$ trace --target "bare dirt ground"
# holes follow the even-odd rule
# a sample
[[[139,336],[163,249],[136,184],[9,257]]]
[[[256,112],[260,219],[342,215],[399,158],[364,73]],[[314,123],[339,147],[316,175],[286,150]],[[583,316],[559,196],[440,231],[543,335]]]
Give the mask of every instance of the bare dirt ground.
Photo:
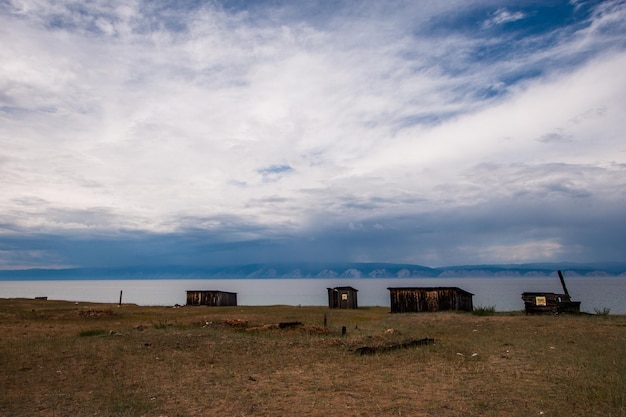
[[[0,299],[0,416],[471,416],[626,416],[626,316],[526,316],[520,313],[485,316],[449,312],[390,315],[387,308],[373,307],[354,310],[332,310],[325,307],[272,306],[268,307],[184,307],[180,308]],[[410,343],[425,338],[432,339],[432,343]],[[363,347],[369,347],[367,355],[358,354]]]

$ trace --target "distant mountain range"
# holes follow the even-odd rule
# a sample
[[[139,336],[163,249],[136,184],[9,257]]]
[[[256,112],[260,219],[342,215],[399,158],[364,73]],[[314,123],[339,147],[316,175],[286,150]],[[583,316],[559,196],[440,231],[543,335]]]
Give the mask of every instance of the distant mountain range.
[[[566,277],[579,276],[595,277],[606,276],[619,276],[626,277],[626,262],[584,263],[547,263],[484,265],[466,265],[432,268],[419,265],[383,263],[354,263],[308,264],[304,263],[278,264],[258,264],[212,267],[171,266],[149,267],[141,266],[110,268],[31,269],[17,270],[0,270],[0,280],[61,280],[110,279],[185,279],[256,278],[260,279],[269,278],[412,278],[425,277],[429,278],[444,277],[539,277],[553,275],[560,269]]]

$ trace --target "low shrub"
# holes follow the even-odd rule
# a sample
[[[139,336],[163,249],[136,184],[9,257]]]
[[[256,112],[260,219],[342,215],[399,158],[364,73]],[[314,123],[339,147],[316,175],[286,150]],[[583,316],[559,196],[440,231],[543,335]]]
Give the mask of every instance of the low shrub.
[[[478,306],[473,309],[473,314],[479,316],[489,316],[494,315],[496,311],[495,306]]]
[[[167,318],[166,320],[161,320],[156,323],[153,323],[153,327],[156,329],[166,329],[171,326],[173,325],[169,323],[168,322]]]
[[[594,308],[594,311],[596,315],[604,316],[608,316],[610,313],[610,308],[605,307],[601,309],[599,308]]]

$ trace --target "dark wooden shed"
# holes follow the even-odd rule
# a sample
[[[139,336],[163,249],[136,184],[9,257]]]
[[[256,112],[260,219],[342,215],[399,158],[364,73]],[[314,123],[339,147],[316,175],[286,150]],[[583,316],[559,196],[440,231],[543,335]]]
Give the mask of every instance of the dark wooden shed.
[[[190,290],[186,292],[187,296],[187,305],[196,305],[219,306],[237,306],[237,293],[220,291],[194,290]]]
[[[572,313],[579,313],[581,302],[575,301],[571,301],[568,295],[564,294],[541,292],[525,292],[521,295],[524,302],[526,314],[549,314]]]
[[[564,291],[564,294],[560,294],[548,292],[525,292],[521,295],[524,302],[525,310],[526,314],[550,314],[573,313],[580,313],[580,302],[571,300],[562,272],[558,269],[557,273]]]
[[[357,290],[349,286],[342,287],[328,288],[327,287],[328,293],[329,308],[350,309],[358,309],[357,296]]]
[[[461,289],[457,287],[397,287],[395,288],[389,288],[391,300],[391,313],[420,312],[430,312],[446,310],[473,311],[473,294]]]

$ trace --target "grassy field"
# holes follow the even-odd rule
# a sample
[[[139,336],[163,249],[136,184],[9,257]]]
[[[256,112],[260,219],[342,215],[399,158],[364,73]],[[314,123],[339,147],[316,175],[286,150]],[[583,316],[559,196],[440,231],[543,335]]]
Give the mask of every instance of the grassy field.
[[[355,310],[331,310],[325,307],[272,306],[268,307],[151,307],[0,298],[0,416],[432,416],[626,416],[626,316],[529,316],[507,313],[482,316],[465,313],[389,314],[389,308],[372,307]],[[394,349],[404,343],[425,338],[435,339],[433,344]],[[362,347],[371,347],[375,353],[363,356],[355,352]],[[279,323],[298,322],[302,325],[280,329]]]

